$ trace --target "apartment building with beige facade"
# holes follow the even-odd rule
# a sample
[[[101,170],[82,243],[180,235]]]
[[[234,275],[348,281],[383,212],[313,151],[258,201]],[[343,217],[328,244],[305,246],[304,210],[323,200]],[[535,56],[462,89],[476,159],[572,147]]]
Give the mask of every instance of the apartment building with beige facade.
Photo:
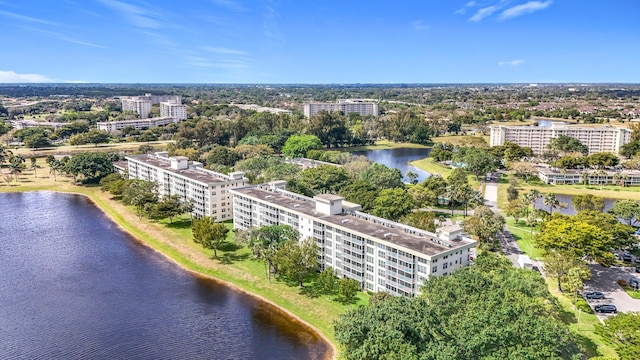
[[[305,103],[303,106],[304,114],[308,119],[323,110],[329,112],[340,111],[344,114],[353,113],[357,113],[362,116],[371,115],[378,117],[379,113],[379,107],[378,103],[355,99],[340,99],[335,103],[315,102]]]
[[[301,239],[313,238],[318,246],[318,260],[321,268],[332,267],[339,276],[358,280],[363,290],[375,292],[387,292],[394,295],[413,296],[419,293],[424,280],[432,276],[446,275],[469,264],[471,253],[477,241],[462,236],[460,232],[448,231],[433,233],[377,217],[360,211],[361,206],[346,201],[340,196],[320,193],[312,198],[284,190],[286,181],[276,181],[268,184],[248,186],[232,189],[233,201],[234,227],[238,229],[248,229],[271,225],[288,225],[299,231]]]
[[[243,172],[233,172],[228,175],[204,169],[201,163],[191,162],[184,156],[169,157],[167,152],[158,152],[153,154],[130,156],[126,157],[129,178],[155,182],[159,193],[163,195],[178,195],[184,201],[190,201],[193,205],[193,215],[213,217],[215,221],[233,220],[233,214],[232,196],[229,189],[243,186],[249,183]]]
[[[154,128],[160,126],[164,126],[173,123],[177,124],[180,120],[178,118],[168,117],[162,117],[158,118],[154,118],[138,119],[115,121],[97,122],[96,127],[100,130],[111,132],[117,130],[122,130],[127,127],[131,127],[137,130],[144,130]]]
[[[622,146],[630,142],[631,134],[631,130],[625,128],[608,126],[596,127],[587,127],[571,125],[557,124],[555,123],[548,127],[526,126],[492,126],[490,129],[490,146],[501,146],[507,141],[515,143],[521,146],[531,148],[534,154],[541,155],[547,150],[547,146],[553,138],[556,138],[562,135],[577,139],[589,148],[589,154],[604,152],[617,154]]]

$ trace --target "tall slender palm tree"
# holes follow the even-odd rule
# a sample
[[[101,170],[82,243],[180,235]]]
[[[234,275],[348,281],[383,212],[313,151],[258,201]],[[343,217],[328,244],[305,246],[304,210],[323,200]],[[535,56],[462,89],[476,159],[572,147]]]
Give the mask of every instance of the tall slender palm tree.
[[[533,209],[535,213],[536,207],[536,201],[541,197],[541,193],[538,190],[534,189],[524,194],[523,195],[523,199],[526,203],[532,205]],[[528,215],[528,206],[527,208],[527,217]]]
[[[14,158],[9,164],[10,174],[14,174],[16,182],[18,182],[18,174],[22,173],[23,168],[25,167],[22,161],[21,163],[18,158],[17,160],[15,156]]]
[[[548,206],[550,209],[550,213],[553,214],[554,209],[560,207],[561,205],[560,201],[559,201],[554,193],[547,193],[544,197],[543,201],[545,206]]]
[[[34,172],[34,177],[37,178],[37,174],[36,170],[38,166],[37,164],[37,160],[35,156],[34,156],[30,158],[30,164],[29,168],[33,170]]]
[[[54,158],[54,160],[50,162],[50,173],[53,174],[54,178],[54,182],[57,181],[56,176],[56,172],[58,172],[59,173],[62,168],[62,164],[59,160],[55,160]]]

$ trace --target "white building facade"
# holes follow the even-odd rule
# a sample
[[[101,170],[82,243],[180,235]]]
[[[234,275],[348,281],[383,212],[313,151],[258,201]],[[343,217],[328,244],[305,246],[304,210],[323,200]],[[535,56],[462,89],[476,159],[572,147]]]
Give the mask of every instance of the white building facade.
[[[156,118],[138,119],[117,121],[97,122],[96,125],[99,130],[104,130],[109,132],[117,130],[121,130],[127,127],[131,127],[137,130],[144,130],[154,128],[160,126],[164,126],[173,123],[177,123],[181,121],[177,118],[169,117],[161,117],[160,118]]]
[[[152,104],[151,100],[139,99],[122,99],[122,111],[134,111],[138,113],[140,118],[144,119],[148,118],[151,110]]]
[[[321,102],[305,103],[304,106],[304,115],[308,118],[323,110],[330,112],[339,111],[343,112],[345,115],[349,113],[358,113],[362,116],[371,115],[378,117],[379,113],[379,107],[378,103],[365,101],[354,99],[344,99],[334,103],[325,103]]]
[[[432,276],[446,275],[457,269],[469,265],[469,256],[477,241],[459,236],[453,238],[446,234],[439,235],[360,212],[360,206],[344,201],[340,196],[323,194],[311,198],[283,190],[286,182],[279,181],[266,184],[232,189],[234,213],[234,227],[238,229],[256,228],[268,225],[289,225],[300,233],[301,239],[313,237],[319,249],[318,260],[322,268],[332,267],[339,276],[358,280],[362,289],[374,292],[387,292],[394,295],[413,296],[419,293],[424,280]]]
[[[203,169],[201,163],[191,162],[185,157],[168,157],[168,152],[159,152],[152,155],[140,155],[127,157],[129,178],[155,182],[159,193],[163,195],[179,195],[182,201],[189,201],[193,204],[194,208],[192,213],[197,216],[206,216],[213,217],[216,222],[232,219],[233,208],[232,203],[232,197],[229,191],[231,188],[243,186],[249,182],[242,172],[233,172],[227,175]]]
[[[614,153],[618,153],[622,146],[630,142],[631,138],[631,130],[624,128],[606,126],[600,127],[584,127],[569,125],[558,125],[554,124],[549,127],[523,126],[498,126],[490,128],[490,146],[501,146],[507,141],[512,142],[524,147],[530,147],[534,154],[540,155],[547,151],[547,146],[553,138],[556,138],[562,135],[578,139],[583,144],[587,146],[590,154],[603,152]]]
[[[185,120],[187,117],[186,106],[180,103],[173,101],[169,101],[165,102],[160,102],[160,113],[161,117],[168,117],[175,118],[179,120]]]
[[[173,102],[179,104],[181,103],[181,97],[176,95],[158,95],[147,94],[140,96],[124,96],[120,97],[121,102],[123,111],[127,110],[134,111],[138,113],[140,118],[143,119],[148,118],[153,104],[157,104],[161,102]]]

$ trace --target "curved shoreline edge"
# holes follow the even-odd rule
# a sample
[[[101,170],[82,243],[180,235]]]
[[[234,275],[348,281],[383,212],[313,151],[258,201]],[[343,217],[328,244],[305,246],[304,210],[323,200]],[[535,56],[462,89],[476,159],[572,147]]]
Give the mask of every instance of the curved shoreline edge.
[[[185,263],[206,267],[207,266],[194,263],[187,255],[174,248],[176,253],[180,255],[184,263],[158,248],[149,240],[153,240],[166,245],[162,240],[152,238],[149,234],[149,239],[145,240],[128,229],[126,225],[130,226],[139,231],[144,233],[144,231],[133,224],[127,222],[125,224],[110,212],[116,212],[115,208],[109,206],[108,202],[115,201],[110,199],[100,199],[105,201],[104,205],[98,198],[94,198],[95,194],[85,193],[81,191],[70,191],[45,189],[41,190],[37,189],[14,191],[17,192],[51,192],[78,195],[85,197],[116,225],[119,229],[127,234],[136,241],[153,250],[182,269],[194,275],[215,281],[233,290],[249,296],[267,304],[307,329],[328,345],[325,359],[337,359],[338,354],[337,347],[323,332],[288,309],[261,295],[249,291],[230,281],[224,280],[188,267]],[[0,193],[5,192],[0,189]]]

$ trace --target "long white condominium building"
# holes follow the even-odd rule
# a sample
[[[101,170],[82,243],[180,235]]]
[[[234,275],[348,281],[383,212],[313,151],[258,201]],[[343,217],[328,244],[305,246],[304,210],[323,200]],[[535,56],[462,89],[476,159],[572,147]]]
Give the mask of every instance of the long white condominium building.
[[[177,123],[180,121],[178,118],[170,117],[161,117],[159,118],[155,118],[139,119],[116,121],[98,122],[96,123],[98,130],[104,130],[110,132],[116,130],[121,130],[127,127],[132,127],[138,130],[142,130],[154,128],[160,126],[164,126],[173,123]]]
[[[311,198],[284,190],[285,181],[278,181],[267,184],[232,189],[234,213],[234,228],[247,229],[271,225],[288,225],[299,231],[301,239],[313,237],[319,247],[318,260],[322,268],[332,267],[340,277],[352,278],[360,282],[362,289],[375,292],[386,292],[396,295],[412,296],[419,293],[419,288],[429,276],[444,275],[469,264],[469,254],[476,244],[474,240],[444,233],[439,235],[373,216],[359,211],[359,205],[344,201],[340,196],[326,194],[318,195]]]
[[[164,102],[160,102],[160,113],[161,117],[171,117],[176,118],[179,120],[185,120],[187,117],[186,106],[180,103],[173,100],[171,100]]]
[[[120,97],[123,111],[128,110],[134,111],[138,113],[141,119],[148,118],[153,104],[157,104],[161,102],[172,101],[176,103],[181,103],[181,97],[176,95],[158,95],[147,94],[140,96],[124,96]]]
[[[228,191],[234,187],[244,186],[248,181],[243,172],[233,172],[227,175],[203,169],[201,163],[194,162],[190,163],[185,156],[168,157],[168,152],[159,152],[152,155],[140,155],[127,157],[129,178],[156,182],[158,191],[162,195],[179,195],[183,201],[190,201],[193,205],[193,215],[198,216],[208,216],[213,217],[215,221],[223,221],[232,219],[232,213],[233,209],[231,195]]]
[[[323,110],[330,112],[339,111],[343,112],[345,115],[352,112],[358,113],[362,116],[370,115],[377,116],[379,115],[379,108],[378,103],[372,102],[366,102],[362,100],[354,99],[342,99],[335,103],[325,103],[321,102],[305,103],[304,106],[304,115],[308,118]]]
[[[562,135],[578,139],[583,144],[587,146],[590,154],[603,152],[618,153],[621,147],[630,142],[631,134],[631,130],[624,128],[606,126],[600,127],[582,127],[578,126],[553,124],[549,127],[521,126],[499,126],[490,128],[490,146],[501,146],[507,141],[512,142],[524,147],[530,147],[534,154],[542,154],[547,150],[547,146],[553,138],[556,138]]]

